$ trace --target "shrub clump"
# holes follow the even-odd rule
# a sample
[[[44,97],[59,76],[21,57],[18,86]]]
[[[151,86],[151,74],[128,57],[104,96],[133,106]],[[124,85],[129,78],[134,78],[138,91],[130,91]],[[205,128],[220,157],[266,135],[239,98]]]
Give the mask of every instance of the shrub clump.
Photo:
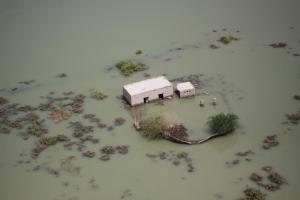
[[[146,64],[138,62],[134,62],[129,60],[126,60],[118,62],[115,66],[119,69],[124,76],[128,76],[132,74],[133,73],[140,71],[146,70],[148,67],[147,68]]]
[[[163,130],[167,127],[167,123],[165,119],[163,117],[159,116],[155,117],[151,117],[141,121],[140,124],[140,128],[139,130],[142,135],[150,139],[157,139],[161,137],[162,135]]]
[[[207,124],[208,124],[210,128],[213,133],[224,134],[230,133],[234,131],[237,125],[237,119],[238,119],[237,115],[233,114],[227,114],[221,113],[214,116],[211,116],[208,120]]]
[[[224,36],[223,36],[218,40],[224,44],[228,44],[232,41],[235,41],[240,39],[237,37],[235,37],[231,35],[226,35]]]
[[[93,89],[91,91],[90,97],[97,100],[102,100],[108,97],[108,96],[101,92]]]

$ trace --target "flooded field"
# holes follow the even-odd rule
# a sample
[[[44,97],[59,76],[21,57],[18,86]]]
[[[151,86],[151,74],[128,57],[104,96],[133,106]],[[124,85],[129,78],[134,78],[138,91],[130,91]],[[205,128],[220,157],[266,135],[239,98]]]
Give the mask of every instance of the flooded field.
[[[300,22],[299,1],[293,0],[282,1],[206,0],[103,1],[67,1],[29,1],[3,0],[0,5],[0,199],[7,200],[71,200],[90,199],[159,200],[204,199],[209,200],[226,199],[297,199],[300,195],[300,161],[298,157],[300,150],[300,95]],[[134,117],[137,112],[143,117],[162,115],[185,125],[191,139],[205,138],[209,133],[207,122],[208,117],[220,113],[235,113],[238,117],[238,128],[232,133],[198,145],[183,145],[164,140],[148,140],[133,128]],[[170,80],[191,80],[196,87],[197,96],[190,98],[159,101],[132,108],[122,100],[122,86],[129,83],[164,74]],[[124,77],[115,66],[121,60],[131,60],[146,64],[148,69]],[[237,38],[225,45],[223,36]],[[206,103],[204,107],[198,106],[201,99]],[[217,105],[211,105],[213,97],[217,99]]]

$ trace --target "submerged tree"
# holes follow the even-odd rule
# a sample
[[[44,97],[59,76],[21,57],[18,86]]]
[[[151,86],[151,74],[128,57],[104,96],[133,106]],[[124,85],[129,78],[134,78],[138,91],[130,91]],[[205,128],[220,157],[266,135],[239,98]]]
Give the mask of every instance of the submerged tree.
[[[228,114],[220,113],[214,116],[211,116],[208,120],[207,124],[208,124],[212,132],[216,134],[225,134],[230,133],[234,131],[237,125],[237,119],[238,119],[237,115],[233,114]]]
[[[209,118],[207,122],[210,128],[213,133],[204,138],[197,140],[190,140],[187,133],[187,129],[181,124],[168,122],[167,120],[160,116],[156,117],[151,117],[144,120],[140,121],[138,129],[142,135],[150,139],[154,139],[163,138],[174,142],[192,145],[193,144],[200,144],[217,137],[230,133],[234,131],[237,125],[237,121],[238,117],[234,114],[227,114],[221,113],[216,115]]]
[[[162,133],[165,128],[167,127],[167,123],[165,119],[163,117],[159,116],[155,117],[151,117],[141,121],[139,125],[140,125],[140,129],[139,130],[143,136],[144,136],[150,139],[157,139],[161,137],[162,137]]]

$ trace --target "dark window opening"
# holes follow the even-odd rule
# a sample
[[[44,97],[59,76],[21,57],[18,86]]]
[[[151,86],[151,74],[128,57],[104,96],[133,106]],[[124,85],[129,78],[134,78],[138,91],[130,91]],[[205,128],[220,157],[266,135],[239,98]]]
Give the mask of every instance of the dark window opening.
[[[164,97],[164,95],[162,94],[160,94],[158,95],[159,99],[163,99]]]
[[[144,99],[144,103],[150,102],[149,101],[149,97],[145,97]]]

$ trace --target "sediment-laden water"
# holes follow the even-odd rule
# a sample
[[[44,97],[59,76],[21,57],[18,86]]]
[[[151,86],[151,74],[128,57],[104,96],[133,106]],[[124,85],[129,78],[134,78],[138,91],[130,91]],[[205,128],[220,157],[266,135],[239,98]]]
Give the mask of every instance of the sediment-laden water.
[[[152,1],[14,1],[0,2],[0,195],[1,199],[45,200],[110,199],[233,199],[244,198],[250,188],[259,189],[267,199],[295,199],[299,196],[300,164],[298,157],[300,136],[299,131],[300,89],[300,23],[299,2],[295,0],[281,1],[250,1],[230,0],[172,1],[168,0]],[[138,133],[132,125],[134,116],[139,115],[143,117],[161,115],[185,125],[191,139],[198,139],[208,135],[207,118],[221,112],[238,114],[239,126],[234,133],[199,145],[184,145],[162,140],[149,141]],[[123,85],[163,74],[170,80],[191,80],[197,87],[197,94],[194,98],[168,100],[150,103],[133,109],[125,105],[121,98]],[[124,78],[115,66],[117,62],[129,59],[144,63],[150,68]],[[219,42],[219,37],[231,35],[240,39],[226,44]],[[217,98],[217,106],[211,105],[212,98]],[[205,107],[199,107],[200,98],[204,100]],[[106,97],[94,92],[102,92]]]

